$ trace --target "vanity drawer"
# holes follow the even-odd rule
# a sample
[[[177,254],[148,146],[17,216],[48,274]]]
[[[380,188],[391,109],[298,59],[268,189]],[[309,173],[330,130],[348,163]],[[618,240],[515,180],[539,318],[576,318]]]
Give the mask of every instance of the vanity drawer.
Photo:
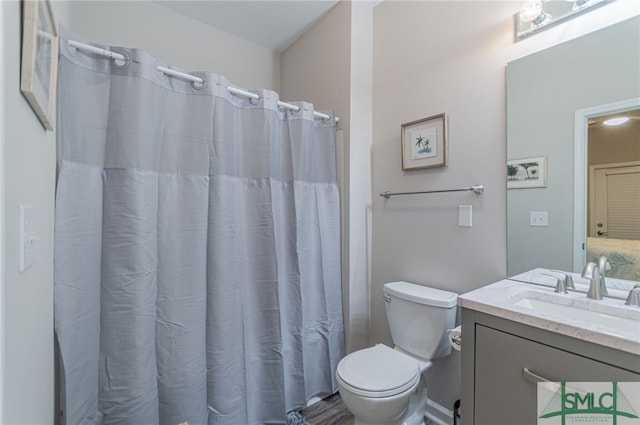
[[[550,381],[558,382],[627,381],[640,381],[640,374],[623,369],[579,355],[476,323],[475,328],[475,363],[474,390],[474,424],[479,425],[505,425],[536,424],[537,384],[523,374],[525,368],[533,373]]]

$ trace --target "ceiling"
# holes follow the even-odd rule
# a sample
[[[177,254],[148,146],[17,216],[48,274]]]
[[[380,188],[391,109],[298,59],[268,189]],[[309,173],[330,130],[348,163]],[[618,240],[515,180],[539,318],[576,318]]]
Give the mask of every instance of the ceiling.
[[[277,52],[282,52],[324,16],[340,0],[165,0],[160,0],[156,2],[176,12],[227,32]]]

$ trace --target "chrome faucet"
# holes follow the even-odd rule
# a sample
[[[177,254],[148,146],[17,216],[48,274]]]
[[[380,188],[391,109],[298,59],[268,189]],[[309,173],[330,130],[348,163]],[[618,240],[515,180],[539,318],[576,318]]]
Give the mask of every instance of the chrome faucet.
[[[582,277],[591,279],[589,289],[587,293],[587,298],[598,300],[603,300],[603,295],[601,291],[602,280],[601,280],[599,268],[594,262],[588,262],[582,272]]]
[[[542,273],[542,274],[556,278],[556,284],[554,292],[563,294],[567,294],[569,289],[575,289],[572,276],[569,274],[561,271],[555,270],[550,270],[551,273]]]
[[[567,289],[575,289],[573,278],[571,274],[562,271],[556,270],[551,270],[551,272],[556,273],[557,273],[563,276],[563,281],[566,288]]]
[[[599,270],[601,283],[600,290],[603,296],[608,295],[606,284],[606,278],[605,280],[606,271],[611,270],[611,264],[609,259],[605,256],[601,256],[598,261],[598,268]]]
[[[632,306],[636,306],[640,307],[640,283],[638,283],[634,285],[634,286],[629,292],[628,296],[625,302],[625,305]]]

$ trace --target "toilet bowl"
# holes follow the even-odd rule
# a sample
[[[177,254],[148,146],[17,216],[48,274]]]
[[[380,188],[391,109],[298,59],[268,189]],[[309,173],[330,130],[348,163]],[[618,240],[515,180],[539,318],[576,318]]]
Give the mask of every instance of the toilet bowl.
[[[432,365],[430,360],[448,355],[451,349],[445,332],[455,324],[457,294],[405,282],[394,282],[383,285],[387,316],[395,348],[380,344],[350,353],[339,362],[336,373],[337,382],[342,401],[355,418],[354,425],[415,425],[423,423],[427,400],[426,380],[423,373]]]
[[[392,424],[399,424],[407,409],[409,399],[415,391],[419,383],[421,374],[418,362],[414,358],[381,344],[373,347],[357,351],[348,355],[339,363],[336,375],[340,394],[343,402],[354,416],[356,420],[355,425]]]

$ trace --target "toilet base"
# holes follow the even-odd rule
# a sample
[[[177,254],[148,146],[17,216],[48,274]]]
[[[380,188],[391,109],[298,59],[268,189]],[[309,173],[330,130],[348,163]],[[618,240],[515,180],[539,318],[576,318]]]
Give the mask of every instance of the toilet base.
[[[344,404],[354,417],[354,425],[402,425],[404,416],[407,412],[407,408],[411,397],[415,391],[420,381],[403,393],[391,397],[375,398],[362,397],[354,394],[343,386],[341,380],[338,378],[338,386],[341,398]]]

